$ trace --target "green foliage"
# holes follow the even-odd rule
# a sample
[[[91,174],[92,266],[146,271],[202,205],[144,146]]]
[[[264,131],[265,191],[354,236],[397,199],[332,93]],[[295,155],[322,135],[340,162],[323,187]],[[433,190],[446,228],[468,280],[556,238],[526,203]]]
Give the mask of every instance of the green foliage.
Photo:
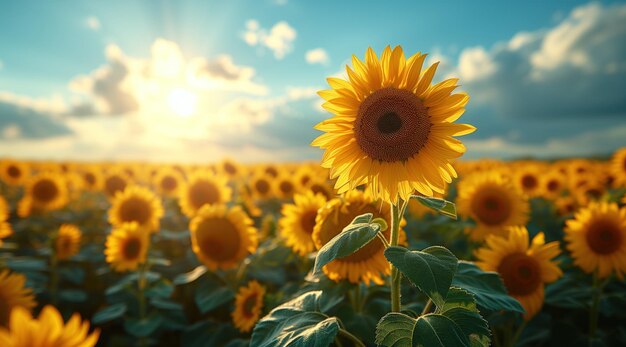
[[[456,206],[453,202],[447,201],[448,200],[438,198],[421,196],[417,195],[410,196],[417,199],[421,204],[438,212],[443,215],[456,220],[457,219]]]
[[[447,316],[438,314],[427,314],[415,319],[401,313],[389,313],[382,318],[377,327],[377,334],[376,343],[381,346],[390,347],[418,346],[465,347],[470,347],[469,339],[457,322]]]
[[[373,214],[367,213],[357,217],[337,235],[327,243],[319,250],[315,261],[314,270],[316,272],[322,269],[322,267],[335,259],[348,256],[362,248],[375,238],[377,233],[381,229],[381,225],[372,221]]]
[[[127,305],[124,303],[119,303],[107,307],[99,311],[94,315],[92,319],[92,323],[98,325],[108,322],[121,317],[126,313],[127,309]]]
[[[458,260],[450,251],[443,247],[435,246],[427,248],[422,251],[411,251],[403,247],[394,246],[386,249],[385,254],[386,258],[396,267],[416,286],[423,292],[438,306],[442,306],[446,297],[457,267]]]

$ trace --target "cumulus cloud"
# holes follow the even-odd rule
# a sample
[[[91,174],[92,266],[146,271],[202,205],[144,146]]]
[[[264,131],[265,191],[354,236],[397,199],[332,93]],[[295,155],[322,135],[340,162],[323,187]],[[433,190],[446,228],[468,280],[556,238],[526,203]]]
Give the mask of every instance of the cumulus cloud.
[[[519,33],[507,42],[499,43],[490,49],[475,47],[465,49],[460,54],[457,72],[475,102],[493,107],[500,117],[526,119],[609,117],[622,117],[626,115],[626,28],[626,4],[604,6],[597,3],[592,3],[575,9],[557,25],[546,30]]]
[[[246,43],[251,46],[258,46],[268,48],[273,52],[276,59],[281,59],[292,50],[293,42],[296,38],[297,34],[296,30],[285,21],[281,21],[277,23],[269,30],[262,28],[256,20],[250,20],[246,22],[246,30],[243,34],[243,38]]]
[[[85,21],[86,26],[91,29],[95,31],[97,31],[101,28],[101,24],[98,18],[94,16],[89,16]]]
[[[48,111],[54,109],[54,104],[44,100],[35,100],[6,93],[0,93],[0,137],[4,140],[29,139],[40,139],[63,136],[71,134],[72,130]]]
[[[317,49],[310,50],[306,52],[305,57],[307,63],[312,64],[320,64],[324,65],[328,63],[329,62],[329,58],[328,54],[325,49],[319,48],[315,48]]]

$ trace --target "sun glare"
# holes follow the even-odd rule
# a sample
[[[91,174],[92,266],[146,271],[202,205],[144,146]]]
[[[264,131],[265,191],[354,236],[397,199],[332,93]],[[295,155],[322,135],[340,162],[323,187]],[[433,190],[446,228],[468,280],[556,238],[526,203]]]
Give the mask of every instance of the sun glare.
[[[168,105],[172,111],[176,114],[180,116],[188,116],[192,114],[196,111],[197,95],[193,93],[186,89],[178,88],[169,93],[167,100]]]

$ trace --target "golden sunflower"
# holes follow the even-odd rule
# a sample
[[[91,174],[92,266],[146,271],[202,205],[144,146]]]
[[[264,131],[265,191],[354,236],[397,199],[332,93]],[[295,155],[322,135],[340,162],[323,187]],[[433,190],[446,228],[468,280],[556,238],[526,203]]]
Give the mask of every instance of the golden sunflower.
[[[560,216],[565,216],[572,215],[577,210],[579,206],[577,200],[572,196],[568,195],[560,197],[555,200],[555,204],[557,212]]]
[[[579,205],[584,206],[588,205],[592,201],[596,201],[600,200],[606,191],[604,183],[597,179],[593,180],[589,180],[583,185],[579,187],[571,193],[577,198]]]
[[[54,242],[55,250],[56,257],[60,260],[68,259],[78,253],[81,240],[81,232],[79,228],[75,225],[63,224],[59,229]]]
[[[485,246],[475,251],[478,259],[477,265],[486,271],[495,271],[499,273],[510,295],[517,299],[522,305],[526,311],[524,319],[528,320],[541,310],[544,299],[544,284],[556,281],[562,274],[561,270],[553,259],[560,254],[559,243],[555,242],[545,243],[544,234],[541,232],[536,235],[529,246],[529,236],[526,227],[511,227],[507,238],[491,235],[487,238]]]
[[[82,178],[84,188],[90,191],[97,191],[101,190],[104,184],[104,179],[102,175],[100,170],[95,166],[85,166],[80,170],[80,174]]]
[[[159,193],[165,196],[172,197],[178,196],[181,188],[184,184],[184,180],[182,174],[177,170],[173,168],[169,167],[163,167],[158,170],[154,175],[152,179],[153,185]]]
[[[130,182],[130,179],[125,172],[118,168],[114,168],[110,170],[109,169],[104,180],[104,191],[108,198],[113,198],[119,192],[123,191]]]
[[[113,226],[118,226],[124,223],[135,222],[142,228],[151,232],[158,231],[160,224],[160,220],[164,213],[161,201],[154,193],[145,187],[133,186],[129,186],[122,192],[118,192],[112,201],[112,205],[109,211],[109,221]]]
[[[243,169],[239,164],[232,160],[228,159],[225,159],[219,164],[220,172],[225,174],[226,175],[230,178],[235,178],[242,175]]]
[[[284,204],[281,211],[282,215],[281,219],[279,220],[280,234],[285,239],[285,243],[296,253],[302,256],[305,256],[315,250],[315,245],[312,238],[312,234],[315,226],[318,210],[326,205],[326,198],[321,194],[317,194],[310,191],[305,193],[294,195],[294,204]]]
[[[249,187],[253,197],[257,199],[263,200],[271,198],[275,196],[274,187],[274,183],[273,185],[274,178],[268,174],[257,173],[252,176],[250,180]]]
[[[107,238],[105,245],[106,248],[104,252],[106,257],[106,261],[110,264],[113,269],[119,272],[136,270],[138,266],[146,261],[150,241],[148,232],[140,227],[136,222],[131,223],[125,223],[119,226],[113,228],[112,232]]]
[[[521,191],[528,196],[531,197],[542,195],[542,189],[540,172],[539,168],[535,165],[529,164],[523,165],[518,165],[515,169],[514,181]]]
[[[26,188],[25,198],[30,199],[32,208],[43,211],[55,210],[64,207],[68,201],[68,190],[66,182],[59,174],[51,172],[44,172],[30,178]]]
[[[476,223],[475,227],[466,229],[471,239],[478,241],[483,240],[490,234],[506,235],[509,226],[525,225],[528,219],[529,205],[524,195],[508,180],[500,173],[493,171],[482,173],[476,173],[462,180],[458,187],[458,197],[456,202],[459,215],[472,218]]]
[[[331,169],[331,178],[337,178],[335,187],[340,194],[364,184],[375,199],[396,202],[399,197],[406,200],[415,191],[427,196],[432,196],[434,192],[443,193],[447,184],[457,175],[450,161],[459,157],[466,151],[464,145],[454,137],[468,134],[476,130],[472,125],[452,123],[463,114],[469,96],[464,93],[451,94],[457,87],[457,79],[449,79],[431,86],[438,62],[422,71],[426,55],[418,53],[407,59],[399,45],[392,50],[387,45],[379,60],[372,48],[368,48],[364,63],[354,55],[352,61],[354,70],[347,66],[349,81],[329,77],[328,82],[332,89],[318,92],[327,101],[322,107],[334,114],[333,118],[320,122],[315,129],[325,132],[311,144],[326,150],[321,165]]]
[[[621,184],[622,186],[626,186],[626,147],[616,150],[611,161],[611,171],[614,177],[617,184]]]
[[[5,199],[0,195],[0,246],[3,244],[2,239],[6,238],[13,234],[12,226],[7,222],[9,218],[9,207]]]
[[[566,187],[566,181],[564,175],[560,172],[556,170],[552,170],[545,175],[541,177],[541,190],[543,197],[550,199],[554,199],[560,196],[563,192]]]
[[[82,321],[79,313],[74,313],[68,322],[65,325],[61,315],[54,306],[46,305],[42,310],[37,319],[33,318],[29,310],[19,307],[15,308],[12,312],[10,318],[10,323],[8,329],[0,327],[0,344],[4,347],[94,347],[98,341],[100,333],[99,329],[95,329],[91,334],[88,333],[90,324],[88,320]]]
[[[11,185],[19,185],[23,183],[28,178],[30,173],[30,169],[28,165],[24,162],[8,159],[0,161],[0,177],[6,184]]]
[[[335,198],[337,194],[334,191],[331,185],[324,180],[314,179],[310,182],[309,188],[312,192],[316,194],[320,194],[325,195],[326,199],[330,199]]]
[[[179,203],[184,214],[191,218],[197,213],[199,209],[206,205],[225,204],[231,199],[232,190],[228,185],[227,179],[221,176],[217,176],[209,171],[203,170],[197,170],[191,174],[187,182],[180,192]]]
[[[273,180],[274,186],[274,190],[279,198],[284,199],[291,199],[296,191],[297,190],[297,186],[293,179],[289,175],[285,174],[281,174]]]
[[[346,193],[344,197],[332,199],[322,208],[318,212],[312,236],[315,245],[318,250],[338,234],[358,216],[367,213],[372,213],[375,219],[379,217],[385,219],[390,226],[391,219],[391,210],[390,205],[377,203],[363,192],[355,190]],[[333,282],[345,279],[352,283],[364,282],[368,284],[372,281],[377,284],[383,284],[382,277],[390,274],[390,266],[384,255],[384,246],[380,239],[376,238],[358,251],[346,257],[336,259],[323,267],[324,272]],[[399,240],[402,244],[406,238],[404,231],[400,230]],[[386,238],[390,240],[390,228],[382,232]],[[403,219],[400,226],[407,223]]]
[[[574,259],[574,263],[588,273],[596,272],[601,279],[607,277],[614,272],[621,279],[626,271],[626,208],[618,208],[616,203],[594,202],[576,212],[574,219],[566,221],[565,238],[567,242],[567,248],[571,253]]]
[[[232,314],[232,318],[235,326],[243,333],[251,331],[257,321],[259,320],[264,302],[265,288],[256,281],[249,281],[248,286],[240,287],[235,299],[235,309]]]
[[[17,307],[23,307],[30,310],[36,306],[35,297],[31,289],[32,288],[25,287],[26,277],[17,273],[10,273],[9,270],[3,270],[0,274],[0,327],[5,326],[8,324],[11,311]]]
[[[252,221],[239,206],[229,208],[224,205],[206,205],[198,211],[195,217],[191,220],[190,225],[192,248],[201,262],[205,264],[210,270],[235,268],[247,255],[255,252],[258,245],[257,231],[253,225]]]

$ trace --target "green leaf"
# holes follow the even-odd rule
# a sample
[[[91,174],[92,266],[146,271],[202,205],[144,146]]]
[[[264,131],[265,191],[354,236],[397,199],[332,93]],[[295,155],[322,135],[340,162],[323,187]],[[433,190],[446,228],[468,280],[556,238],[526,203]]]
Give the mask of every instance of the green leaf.
[[[47,269],[47,265],[45,261],[39,259],[24,257],[12,257],[6,260],[6,266],[12,270],[18,272],[43,271]]]
[[[460,327],[451,319],[445,316],[437,314],[428,314],[418,318],[415,326],[413,332],[412,342],[413,346],[424,346],[433,347],[437,346],[444,347],[453,347],[457,346],[470,347],[469,340]]]
[[[179,275],[175,278],[173,282],[175,285],[179,285],[186,284],[193,282],[196,280],[205,273],[207,272],[207,268],[202,265],[197,267],[193,270],[187,273],[186,273]]]
[[[525,312],[520,303],[512,297],[508,295],[503,283],[498,274],[494,272],[484,272],[471,262],[459,261],[457,272],[452,282],[453,285],[460,287],[474,294],[478,306],[490,311],[497,311],[501,310],[512,311],[521,313]]]
[[[77,303],[79,302],[83,302],[87,300],[87,293],[81,290],[75,289],[64,289],[59,292],[59,298],[64,301],[69,302],[73,302]]]
[[[443,247],[435,246],[427,248],[422,251],[411,251],[403,247],[392,246],[386,249],[384,253],[386,258],[396,267],[416,286],[423,292],[431,298],[438,307],[443,305],[456,270],[457,266],[458,260],[450,251]]]
[[[478,312],[475,298],[473,294],[461,288],[456,287],[452,286],[449,290],[444,304],[442,307],[438,307],[436,313],[442,313],[448,310],[453,308],[460,307],[467,309],[471,311]]]
[[[321,270],[323,266],[336,259],[348,256],[359,250],[373,240],[380,229],[380,225],[372,222],[373,215],[370,212],[357,217],[337,235],[327,243],[319,250],[315,261],[314,272]]]
[[[137,337],[146,337],[151,335],[155,331],[159,328],[163,319],[160,315],[153,314],[143,319],[128,318],[124,322],[124,327],[127,332],[131,335]]]
[[[182,305],[177,302],[161,297],[156,297],[152,299],[151,298],[150,302],[154,307],[165,310],[182,310]]]
[[[98,325],[108,322],[123,316],[127,309],[127,305],[123,303],[119,303],[107,307],[99,311],[94,315],[92,319],[92,323]]]
[[[469,338],[472,345],[481,345],[488,347],[490,340],[490,332],[488,322],[482,318],[482,316],[477,312],[460,307],[456,307],[445,311],[442,315],[446,316],[456,323],[461,329],[465,335]]]
[[[206,286],[199,286],[195,292],[195,301],[201,313],[206,313],[232,300],[235,295],[231,288],[225,287],[220,287],[216,289],[212,290]]]
[[[588,309],[588,302],[592,295],[592,289],[590,286],[570,275],[567,274],[557,281],[546,286],[545,293],[545,303],[548,305],[564,308],[573,309]]]
[[[335,338],[340,328],[338,320],[334,317],[329,317],[319,311],[322,291],[312,291],[304,294],[274,309],[257,323],[253,332],[250,345],[260,347],[274,347],[288,346],[292,347],[329,346]]]
[[[382,317],[376,327],[376,337],[375,341],[378,346],[394,347],[412,346],[413,331],[416,321],[415,319],[401,313],[392,312]]]
[[[457,218],[456,207],[454,203],[446,200],[438,198],[421,196],[417,195],[412,195],[411,197],[415,198],[423,205],[437,211],[441,214],[456,220]]]

